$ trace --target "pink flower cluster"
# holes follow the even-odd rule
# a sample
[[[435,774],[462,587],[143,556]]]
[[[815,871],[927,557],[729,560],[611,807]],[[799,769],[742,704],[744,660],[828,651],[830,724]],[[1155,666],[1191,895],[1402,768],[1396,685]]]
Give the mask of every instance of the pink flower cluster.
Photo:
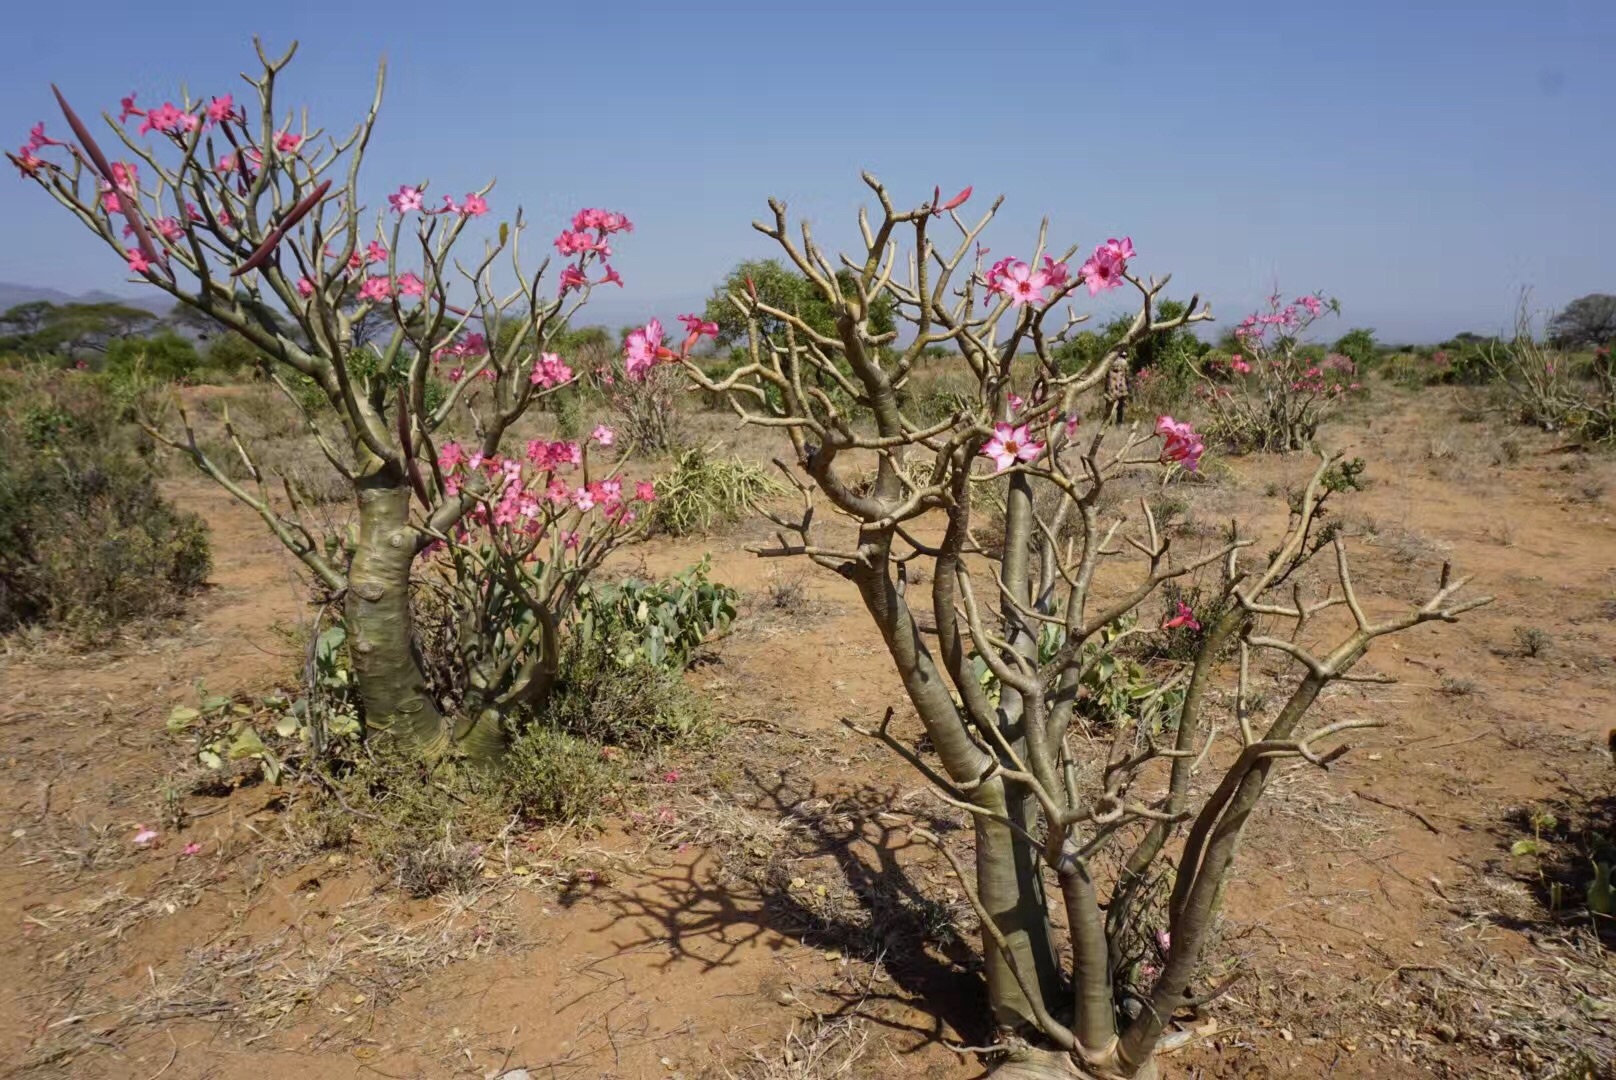
[[[1164,414],[1157,419],[1156,433],[1165,439],[1161,459],[1178,463],[1189,471],[1195,471],[1205,450],[1203,439],[1188,422],[1180,422]]]
[[[1123,283],[1128,261],[1136,255],[1130,236],[1120,239],[1112,238],[1097,246],[1094,253],[1079,267],[1078,276],[1087,286],[1092,296],[1119,286]]]
[[[557,353],[542,353],[535,361],[530,376],[530,383],[547,389],[564,384],[573,380],[573,371]]]
[[[653,318],[644,326],[633,331],[626,338],[623,351],[625,372],[633,380],[644,380],[653,367],[660,363],[672,362],[686,357],[703,336],[716,338],[719,328],[716,322],[709,321],[697,314],[685,314],[677,317],[685,325],[687,333],[678,353],[664,345],[665,331],[659,319]]]
[[[414,211],[428,215],[449,214],[465,217],[479,217],[489,212],[485,198],[475,193],[466,194],[462,202],[457,205],[449,194],[443,197],[444,205],[436,210],[426,210],[424,206],[424,193],[422,189],[407,185],[401,185],[396,192],[388,196],[388,202],[395,213],[401,215]]]
[[[1069,268],[1065,262],[1056,263],[1050,256],[1044,255],[1042,269],[1034,270],[1027,263],[1008,257],[993,264],[984,277],[986,291],[991,295],[1001,295],[1008,298],[1012,307],[1027,305],[1041,305],[1047,301],[1046,290],[1051,289],[1061,290],[1069,279]]]
[[[1280,306],[1281,293],[1269,297],[1269,311],[1265,313],[1252,313],[1242,320],[1235,328],[1234,332],[1237,339],[1259,343],[1271,329],[1282,335],[1293,335],[1304,327],[1304,311],[1307,322],[1320,317],[1325,310],[1326,304],[1320,296],[1313,294],[1298,297],[1289,304]]]
[[[575,510],[580,517],[598,509],[613,526],[627,526],[637,518],[632,504],[653,502],[656,496],[653,484],[641,481],[628,490],[618,477],[574,485],[558,474],[583,465],[585,448],[575,441],[535,440],[529,441],[521,458],[469,454],[456,442],[445,443],[437,456],[446,494],[459,495],[472,475],[481,475],[489,488],[471,512],[471,520],[479,526],[511,530],[536,539]],[[615,437],[610,428],[600,425],[590,438],[599,445],[610,445]],[[565,548],[576,548],[582,537],[576,530],[562,530]]]
[[[633,231],[632,222],[622,213],[585,207],[574,215],[570,230],[563,230],[553,243],[562,256],[578,256],[578,261],[563,268],[560,279],[560,295],[565,296],[569,291],[594,285],[607,284],[623,285],[622,279],[606,260],[613,252],[606,238],[614,233]],[[585,273],[586,262],[591,255],[602,260],[603,277],[592,282]]]

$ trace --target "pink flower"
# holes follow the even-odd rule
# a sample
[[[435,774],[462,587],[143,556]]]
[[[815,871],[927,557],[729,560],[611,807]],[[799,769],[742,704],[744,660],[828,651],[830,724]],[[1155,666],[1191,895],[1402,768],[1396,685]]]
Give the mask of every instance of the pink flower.
[[[200,123],[197,117],[179,109],[171,102],[165,102],[163,105],[146,113],[138,131],[141,135],[155,130],[171,135],[175,135],[195,129]]]
[[[587,512],[594,508],[595,502],[595,494],[586,487],[578,487],[573,493],[572,498],[574,503],[580,511]]]
[[[1041,303],[1044,299],[1043,291],[1047,284],[1048,276],[1042,271],[1034,271],[1025,263],[1017,261],[1007,271],[1004,278],[1004,287],[1009,297],[1012,308],[1031,303]]]
[[[608,446],[612,445],[615,439],[615,435],[612,429],[603,424],[597,426],[592,433],[591,437],[593,441],[602,446]]]
[[[446,473],[451,473],[460,465],[468,460],[463,448],[456,441],[450,440],[439,449],[438,462],[440,470]]]
[[[132,92],[131,94],[120,99],[120,113],[118,119],[119,124],[126,123],[129,116],[145,116],[144,112],[135,106],[136,93]]]
[[[138,846],[147,846],[159,836],[158,831],[142,825],[138,827],[138,831],[133,838],[132,842]]]
[[[671,784],[679,782],[680,774],[677,770],[669,770],[662,776],[663,782]]]
[[[633,378],[642,380],[653,366],[660,361],[673,358],[673,354],[662,345],[664,331],[659,319],[652,318],[644,327],[631,332],[625,342],[624,351],[626,372]]]
[[[581,268],[576,265],[570,264],[563,268],[560,277],[560,286],[559,295],[563,296],[571,290],[585,286],[589,284],[588,280]]]
[[[557,353],[542,353],[535,362],[529,381],[534,385],[541,385],[547,388],[563,384],[571,380],[574,376],[571,369]]]
[[[604,235],[621,231],[632,231],[633,226],[623,214],[590,208],[577,211],[572,222],[574,232],[594,228]]]
[[[482,216],[488,212],[488,207],[484,198],[476,193],[467,193],[458,211],[463,215],[471,217]]]
[[[112,162],[111,167],[112,177],[114,185],[119,192],[129,195],[136,195],[138,184],[138,168],[135,164],[122,162]]]
[[[1024,398],[1012,391],[1007,395],[1007,402],[1012,412],[1019,412],[1025,404]]]
[[[1158,418],[1156,433],[1164,437],[1162,460],[1178,462],[1188,471],[1195,471],[1204,452],[1204,442],[1188,422],[1179,422],[1165,415]]]
[[[1317,317],[1321,314],[1323,307],[1323,302],[1316,296],[1311,295],[1297,298],[1296,303],[1301,305],[1306,308],[1311,316]]]
[[[1114,261],[1124,262],[1135,257],[1135,251],[1129,236],[1119,240],[1115,238],[1108,239],[1098,250],[1106,253],[1108,257]]]
[[[635,497],[642,502],[651,502],[656,500],[656,491],[653,483],[646,481],[638,481],[635,486]]]
[[[47,137],[44,132],[44,121],[39,121],[30,130],[30,137],[27,150],[35,150],[50,146],[62,146],[61,142]]]
[[[1004,282],[1009,269],[1015,262],[1014,258],[1006,257],[993,264],[986,273],[984,280],[986,291],[991,295],[1005,294],[1006,288]]]
[[[398,277],[398,286],[400,295],[407,297],[419,297],[424,295],[425,282],[412,272],[407,271]]]
[[[453,368],[446,374],[446,378],[452,383],[458,383],[465,373],[463,367],[458,366]]]
[[[183,228],[178,220],[172,217],[161,217],[152,220],[152,225],[163,239],[171,243],[177,241],[183,233]]]
[[[610,245],[604,240],[604,234],[592,235],[585,231],[563,231],[554,242],[556,249],[563,255],[572,255],[594,252],[608,258],[611,253]]]
[[[422,193],[419,189],[405,185],[400,187],[396,193],[388,196],[388,200],[394,211],[401,214],[411,211],[420,211],[423,205]]]
[[[1064,262],[1055,262],[1051,256],[1045,255],[1043,259],[1046,282],[1050,288],[1061,289],[1069,279],[1070,275],[1068,265]]]
[[[389,255],[388,249],[382,243],[372,240],[367,246],[364,252],[365,261],[371,264],[385,263]]]
[[[390,298],[392,294],[392,288],[390,280],[384,276],[373,276],[368,278],[361,287],[359,294],[360,300],[379,301],[384,301]]]
[[[214,169],[219,175],[227,175],[235,171],[238,165],[236,156],[233,154],[228,154],[217,160]]]
[[[145,274],[150,271],[152,264],[141,251],[138,247],[129,249],[126,254],[130,270],[136,273]]]
[[[193,841],[186,844],[182,851],[182,855],[187,857],[199,854],[202,850],[202,845],[197,842]]]
[[[1066,434],[1068,438],[1075,436],[1080,423],[1080,416],[1075,412],[1066,416],[1065,423]]]
[[[207,109],[207,119],[214,124],[226,122],[234,118],[235,112],[232,95],[227,94],[221,97],[216,96],[211,99]]]
[[[33,153],[33,149],[26,145],[19,148],[14,161],[23,176],[28,177],[36,175],[39,169],[46,164],[44,160],[38,157]]]
[[[1043,451],[1044,445],[1031,439],[1027,425],[1012,426],[1008,422],[995,425],[992,438],[982,447],[980,454],[991,458],[995,463],[997,472],[1002,472],[1019,462],[1029,462],[1037,458]]]
[[[278,134],[275,141],[276,150],[286,153],[293,153],[297,151],[303,140],[302,135],[286,131]]]
[[[444,195],[443,200],[444,206],[436,212],[442,214],[456,214],[460,212],[460,207],[456,205],[451,195]]]
[[[685,324],[687,336],[682,346],[682,352],[687,353],[699,340],[703,336],[717,338],[720,329],[716,322],[705,320],[701,315],[691,314],[678,315],[678,320]]]
[[[604,264],[604,276],[595,284],[612,284],[621,288],[624,285],[623,280],[616,270],[610,264]]]
[[[1182,627],[1197,631],[1201,630],[1201,625],[1195,619],[1191,608],[1182,601],[1178,601],[1175,615],[1163,623],[1163,629],[1174,629]]]

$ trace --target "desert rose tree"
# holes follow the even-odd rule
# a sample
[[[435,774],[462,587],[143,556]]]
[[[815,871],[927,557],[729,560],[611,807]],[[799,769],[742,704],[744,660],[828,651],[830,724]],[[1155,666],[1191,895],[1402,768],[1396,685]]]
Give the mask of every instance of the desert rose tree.
[[[802,515],[775,515],[779,542],[757,549],[766,556],[803,556],[855,583],[927,736],[911,744],[884,723],[859,730],[886,743],[927,777],[938,798],[974,821],[974,866],[925,833],[953,862],[981,924],[989,999],[1010,1060],[997,1076],[1152,1076],[1160,1051],[1183,1037],[1170,1027],[1175,1013],[1219,995],[1203,964],[1240,837],[1276,764],[1291,758],[1326,766],[1345,749],[1337,737],[1374,719],[1308,724],[1308,712],[1329,685],[1349,678],[1374,639],[1431,620],[1451,620],[1485,599],[1460,600],[1445,567],[1432,597],[1416,607],[1373,618],[1354,591],[1342,545],[1324,519],[1324,503],[1354,471],[1325,455],[1267,558],[1251,558],[1252,540],[1237,532],[1181,558],[1144,501],[1135,514],[1113,514],[1103,496],[1131,474],[1196,468],[1204,448],[1192,425],[1164,416],[1153,430],[1087,437],[1076,421],[1078,397],[1101,382],[1115,353],[1150,334],[1209,317],[1196,301],[1170,320],[1154,314],[1165,281],[1135,277],[1131,241],[1110,239],[1083,261],[1044,246],[987,264],[979,243],[999,204],[971,222],[959,214],[971,192],[900,211],[880,182],[865,176],[878,207],[860,214],[861,250],[833,262],[804,224],[796,237],[779,202],[759,228],[816,287],[836,314],[830,334],[742,289],[729,298],[752,326],[749,363],[718,380],[686,360],[690,380],[726,397],[744,422],[777,429],[790,444]],[[1136,290],[1141,305],[1122,341],[1088,370],[1062,374],[1051,350],[1083,316],[1056,316],[1072,299],[1116,288]],[[1168,633],[1194,636],[1193,659],[1134,697],[1121,716],[1096,708],[1098,674],[1142,637]],[[955,413],[933,423],[905,414],[903,390],[923,352],[945,346],[976,390]],[[1151,603],[1165,584],[1193,573],[1215,583],[1194,609]],[[987,536],[972,491],[987,485],[1003,490],[1003,544]],[[906,345],[870,326],[869,313],[888,298],[913,331]],[[1283,662],[1277,685],[1260,684],[1250,658],[1267,651]],[[1057,950],[1049,905],[1065,908],[1066,942]],[[1318,555],[1336,584],[1313,589]],[[825,526],[816,511],[822,498],[844,526]],[[758,332],[765,320],[784,328],[774,337]],[[839,385],[846,396],[825,394],[820,379]]]
[[[554,680],[558,642],[580,583],[635,524],[634,499],[651,497],[588,463],[590,446],[612,442],[612,431],[600,427],[586,444],[531,442],[518,454],[500,453],[509,428],[540,398],[575,379],[570,366],[547,347],[598,284],[622,284],[609,262],[611,237],[632,227],[618,212],[582,210],[553,243],[565,262],[551,284],[521,257],[522,216],[468,253],[467,228],[488,213],[489,186],[463,195],[428,196],[425,182],[403,183],[372,213],[361,199],[360,171],[382,98],[382,71],[368,112],[345,137],[331,137],[282,109],[277,83],[296,48],[275,59],[258,47],[261,69],[241,103],[230,93],[139,108],[132,95],[104,117],[112,132],[110,155],[60,92],[55,93],[73,138],[57,141],[39,123],[11,161],[126,261],[131,274],[242,337],[271,359],[270,376],[300,410],[329,461],[353,485],[358,532],[348,545],[322,541],[305,525],[294,489],[277,498],[226,417],[227,430],[251,480],[239,484],[199,446],[187,419],[180,434],[155,431],[248,506],[341,604],[367,725],[431,755],[453,750],[484,762],[500,756],[505,712],[541,704]],[[426,682],[412,639],[411,579],[418,560],[444,544],[451,548],[438,564],[456,609],[463,695],[450,716]],[[477,427],[473,443],[463,446],[447,437],[446,424],[467,405]],[[307,387],[340,424],[340,440],[327,439],[300,391]]]

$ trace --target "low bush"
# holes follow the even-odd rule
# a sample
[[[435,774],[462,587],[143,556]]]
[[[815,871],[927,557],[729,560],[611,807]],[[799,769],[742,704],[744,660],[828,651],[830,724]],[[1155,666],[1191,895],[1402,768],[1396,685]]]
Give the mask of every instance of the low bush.
[[[650,511],[651,530],[676,537],[706,532],[718,525],[736,522],[760,502],[784,493],[784,487],[759,465],[736,458],[716,458],[706,449],[694,448],[680,455],[673,469],[655,481],[656,499]]]
[[[179,511],[160,494],[144,445],[121,419],[122,406],[101,379],[73,371],[24,371],[6,376],[0,408],[0,509],[0,632],[31,623],[65,629],[84,640],[100,640],[133,619],[178,614],[185,597],[203,584],[211,567],[206,525],[197,515]]]

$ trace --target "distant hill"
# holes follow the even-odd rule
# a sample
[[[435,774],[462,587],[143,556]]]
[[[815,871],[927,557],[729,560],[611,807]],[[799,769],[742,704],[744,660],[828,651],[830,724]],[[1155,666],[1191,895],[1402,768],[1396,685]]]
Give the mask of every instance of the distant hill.
[[[10,282],[0,282],[0,313],[20,304],[43,300],[55,304],[117,302],[161,315],[166,313],[173,307],[173,300],[164,294],[157,293],[141,297],[117,296],[100,290],[96,290],[75,296],[59,290]]]

